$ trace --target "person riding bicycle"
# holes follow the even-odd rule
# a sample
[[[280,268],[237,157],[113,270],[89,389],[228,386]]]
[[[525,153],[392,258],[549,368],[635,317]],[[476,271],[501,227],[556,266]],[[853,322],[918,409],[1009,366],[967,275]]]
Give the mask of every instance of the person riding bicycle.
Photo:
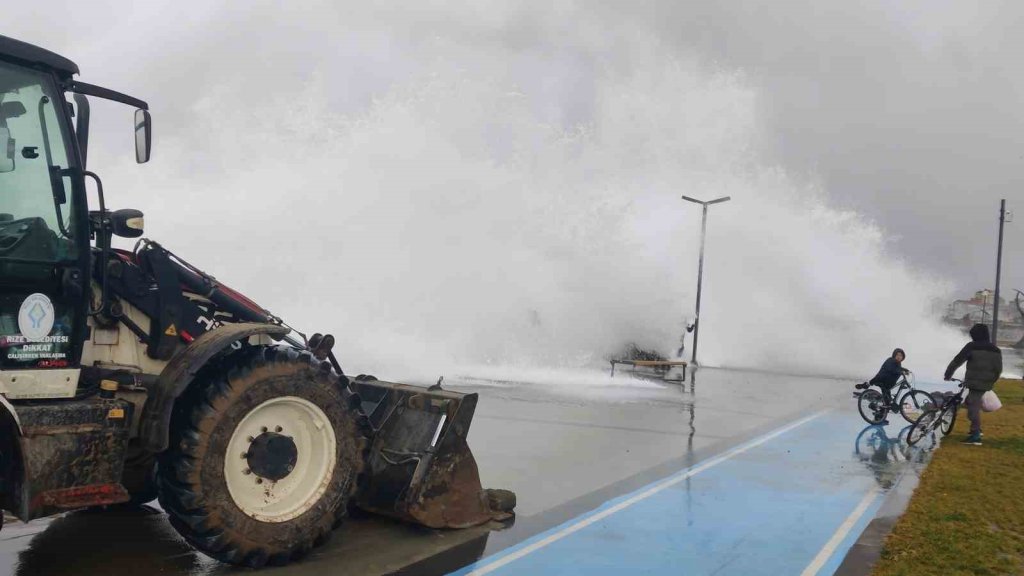
[[[896,348],[890,357],[885,360],[881,366],[878,372],[872,379],[867,382],[856,385],[855,388],[860,389],[865,389],[873,385],[877,385],[882,391],[884,400],[887,406],[892,402],[891,391],[898,381],[900,377],[908,373],[908,370],[902,368],[902,363],[906,357],[904,350],[900,348]],[[881,424],[889,424],[886,420]]]
[[[994,387],[995,382],[1000,378],[1002,371],[1002,357],[1000,349],[991,342],[988,326],[980,323],[974,325],[969,331],[972,341],[966,344],[950,363],[946,370],[944,378],[949,382],[957,369],[966,362],[967,366],[964,384],[969,391],[965,404],[971,424],[969,436],[964,440],[964,444],[981,445],[981,406],[982,396]]]

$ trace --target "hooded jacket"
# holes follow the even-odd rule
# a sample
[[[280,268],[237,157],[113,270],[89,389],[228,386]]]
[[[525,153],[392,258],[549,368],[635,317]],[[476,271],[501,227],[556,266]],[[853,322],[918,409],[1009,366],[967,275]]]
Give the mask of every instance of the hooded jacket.
[[[965,345],[961,351],[956,355],[947,368],[945,378],[950,379],[955,371],[966,362],[967,366],[964,381],[967,387],[972,390],[986,391],[991,390],[1002,373],[1002,355],[998,347],[991,343],[988,326],[983,324],[975,324],[970,330],[972,341]]]
[[[877,374],[868,383],[875,385],[883,385],[887,387],[891,387],[895,385],[902,373],[902,369],[901,362],[895,359],[897,353],[905,354],[902,349],[897,348],[890,357],[885,360]]]

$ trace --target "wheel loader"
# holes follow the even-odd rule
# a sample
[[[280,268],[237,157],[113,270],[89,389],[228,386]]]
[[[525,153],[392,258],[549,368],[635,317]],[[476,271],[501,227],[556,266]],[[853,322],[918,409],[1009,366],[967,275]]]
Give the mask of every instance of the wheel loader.
[[[369,376],[347,377],[334,354],[332,335],[305,334],[153,240],[142,239],[145,217],[135,209],[108,210],[100,177],[86,168],[91,97],[133,106],[136,162],[150,160],[152,120],[146,101],[77,80],[78,65],[58,54],[0,35],[0,496],[3,508],[24,522],[74,509],[158,501],[174,527],[196,549],[223,562],[251,567],[292,562],[322,542],[353,507],[434,528],[461,528],[512,517],[514,493],[484,489],[466,440],[478,395],[385,382]],[[139,239],[133,251],[112,248],[112,237]],[[89,206],[86,187],[94,188],[98,205]]]

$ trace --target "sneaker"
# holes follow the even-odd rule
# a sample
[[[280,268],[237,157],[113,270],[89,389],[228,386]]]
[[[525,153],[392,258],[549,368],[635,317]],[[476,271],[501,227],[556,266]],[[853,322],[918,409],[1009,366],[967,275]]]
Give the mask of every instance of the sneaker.
[[[856,389],[861,390],[865,389],[869,387],[869,385],[866,381],[862,383],[856,384],[855,387]]]
[[[879,423],[879,425],[884,426],[886,426],[890,424],[890,422],[886,419]]]
[[[980,434],[970,434],[961,444],[980,446],[982,445],[981,436]]]

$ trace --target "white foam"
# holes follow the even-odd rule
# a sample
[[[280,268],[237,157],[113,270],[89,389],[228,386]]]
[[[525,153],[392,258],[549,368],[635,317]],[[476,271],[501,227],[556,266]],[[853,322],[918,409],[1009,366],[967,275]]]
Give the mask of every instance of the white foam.
[[[491,378],[539,366],[554,369],[532,379],[583,387],[602,386],[602,380],[557,370],[599,366],[627,342],[671,352],[694,300],[700,210],[678,198],[732,195],[732,202],[711,208],[700,351],[706,364],[869,377],[896,345],[908,350],[908,365],[922,375],[938,374],[963,341],[931,318],[930,304],[946,287],[898,258],[885,232],[856,214],[834,208],[813,181],[795,177],[760,156],[758,142],[775,137],[762,131],[758,89],[739,72],[699,62],[659,42],[656,31],[592,20],[585,11],[563,8],[527,26],[529,43],[484,41],[516,21],[516,10],[489,12],[483,21],[453,10],[430,35],[401,34],[352,7],[346,21],[360,21],[360,35],[311,13],[274,14],[304,31],[299,43],[331,38],[288,66],[261,66],[256,74],[220,74],[233,68],[223,61],[201,82],[172,80],[191,89],[171,103],[160,89],[150,99],[176,111],[160,117],[154,162],[144,171],[127,166],[107,170],[108,203],[126,205],[128,190],[140,190],[133,204],[148,212],[148,234],[304,329],[335,333],[342,362],[353,371],[431,379],[442,373]],[[242,62],[279,61],[282,56],[264,45],[246,45]],[[176,58],[187,58],[170,21],[168,36],[152,43]],[[212,24],[204,53],[229,54],[229,38],[218,40]],[[100,162],[113,163],[98,144],[90,152]]]

